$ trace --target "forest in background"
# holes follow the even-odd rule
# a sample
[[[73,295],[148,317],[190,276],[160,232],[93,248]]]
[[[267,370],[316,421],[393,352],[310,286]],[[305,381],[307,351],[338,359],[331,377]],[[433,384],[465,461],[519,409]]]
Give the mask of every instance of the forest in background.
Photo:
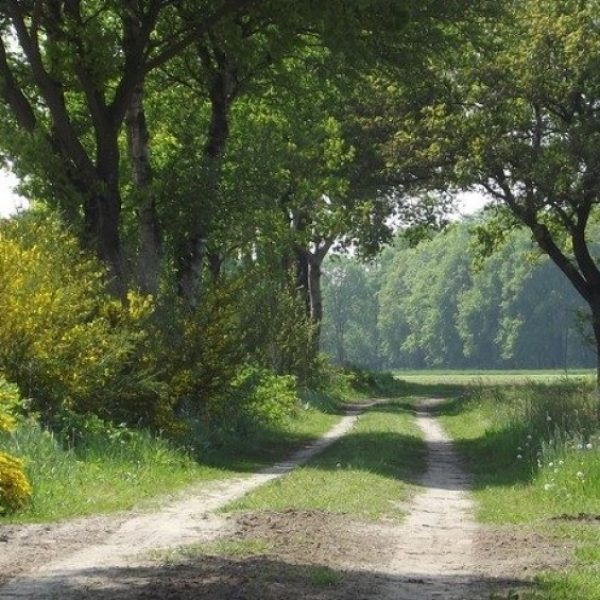
[[[333,255],[324,266],[324,312],[322,349],[338,364],[353,365],[369,369],[420,369],[424,368],[483,369],[529,369],[593,367],[595,362],[588,312],[583,301],[548,258],[540,254],[526,231],[516,228],[488,252],[484,252],[480,235],[491,219],[483,213],[451,225],[415,245],[410,243],[406,233],[399,232],[394,243],[374,262],[362,262],[346,255]]]

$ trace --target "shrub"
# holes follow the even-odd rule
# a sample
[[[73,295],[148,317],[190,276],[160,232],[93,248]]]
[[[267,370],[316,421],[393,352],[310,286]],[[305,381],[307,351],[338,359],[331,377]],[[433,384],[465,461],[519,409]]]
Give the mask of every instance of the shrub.
[[[152,309],[151,299],[130,293],[126,306],[106,293],[105,272],[94,258],[81,251],[75,238],[50,214],[34,212],[0,223],[0,329],[0,368],[31,400],[31,408],[48,421],[64,407],[80,413],[92,412],[102,417],[118,420],[136,421],[141,417],[149,423],[166,394],[164,388],[155,376],[146,323]]]
[[[31,497],[31,487],[23,470],[23,463],[10,455],[0,451],[0,514],[15,511],[25,506]],[[21,403],[20,395],[17,386],[8,383],[4,378],[0,376],[0,433],[6,433],[13,430],[16,424],[14,413]]]
[[[29,502],[31,496],[32,490],[23,469],[23,462],[7,454],[0,452],[0,514],[8,512],[13,512],[22,508]]]
[[[8,383],[1,375],[0,378],[0,432],[7,432],[12,430],[15,425],[15,419],[14,414],[21,404],[21,400],[18,388],[16,385]]]
[[[211,400],[205,410],[205,417],[214,431],[230,434],[245,435],[260,428],[265,428],[277,426],[293,415],[299,404],[295,377],[290,375],[277,375],[259,366],[247,365],[240,369],[226,393]]]

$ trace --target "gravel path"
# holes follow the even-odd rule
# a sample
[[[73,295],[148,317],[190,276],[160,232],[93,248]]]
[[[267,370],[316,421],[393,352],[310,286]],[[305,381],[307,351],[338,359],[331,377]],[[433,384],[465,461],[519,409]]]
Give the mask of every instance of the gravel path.
[[[53,559],[23,575],[18,576],[0,588],[0,600],[40,600],[78,598],[85,597],[86,591],[111,585],[101,571],[134,566],[142,553],[202,541],[208,541],[227,532],[225,520],[213,514],[218,509],[272,480],[282,476],[322,451],[351,430],[361,411],[369,405],[352,405],[339,423],[320,439],[295,453],[290,459],[245,478],[229,480],[204,487],[195,494],[183,500],[170,503],[158,512],[137,515],[124,520],[115,516],[116,529],[99,541],[97,530],[89,545],[82,545],[82,536],[86,535],[80,521],[73,524],[73,552],[69,554],[69,547],[56,547]],[[60,525],[60,536],[63,541],[69,537],[69,523]],[[11,553],[10,544],[0,547],[4,553]],[[73,595],[65,590],[78,589],[82,591]],[[110,533],[111,527],[105,523],[102,528]]]

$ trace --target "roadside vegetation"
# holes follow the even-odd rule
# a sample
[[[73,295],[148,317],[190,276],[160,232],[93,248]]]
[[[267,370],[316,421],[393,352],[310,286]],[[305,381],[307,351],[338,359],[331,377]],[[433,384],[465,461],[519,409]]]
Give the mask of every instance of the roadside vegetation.
[[[4,510],[0,522],[41,522],[142,507],[190,486],[224,478],[239,476],[283,458],[294,449],[318,438],[339,419],[345,401],[359,401],[368,393],[377,396],[387,389],[384,381],[380,386],[370,377],[369,389],[357,384],[355,375],[330,371],[331,380],[327,390],[302,390],[292,414],[274,424],[260,424],[238,436],[227,430],[220,436],[190,427],[183,436],[171,437],[150,430],[129,427],[124,424],[115,425],[91,415],[77,417],[72,414],[57,427],[45,426],[33,417],[15,419],[12,429],[0,433],[0,447],[13,458],[12,468],[19,467],[19,473],[27,477],[22,500],[1,504]],[[9,475],[8,467],[0,460],[0,471]]]
[[[564,541],[566,554],[575,546],[574,562],[564,570],[540,574],[536,578],[536,592],[531,592],[533,597],[560,600],[576,597],[600,598],[600,572],[598,568],[600,549],[600,430],[598,425],[597,400],[591,378],[549,383],[530,383],[474,386],[464,390],[462,395],[451,399],[439,409],[440,418],[468,462],[474,477],[474,492],[478,507],[478,517],[485,522],[526,526],[557,540]]]

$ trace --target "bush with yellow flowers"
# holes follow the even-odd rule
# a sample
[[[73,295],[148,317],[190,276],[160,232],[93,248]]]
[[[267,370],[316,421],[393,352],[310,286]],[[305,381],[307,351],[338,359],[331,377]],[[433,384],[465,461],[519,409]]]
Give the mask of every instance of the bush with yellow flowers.
[[[0,451],[0,514],[16,511],[24,507],[30,499],[32,491],[31,486],[24,472],[22,461],[10,455]],[[6,433],[11,431],[16,423],[13,413],[20,403],[20,396],[17,387],[7,382],[4,378],[0,376],[0,433]]]
[[[10,380],[16,382],[26,397],[31,398],[31,409],[48,422],[64,408],[79,413],[93,413],[106,419],[149,424],[166,393],[155,375],[145,322],[152,309],[152,299],[132,292],[124,304],[107,293],[105,272],[96,259],[82,251],[75,237],[51,214],[31,211],[16,218],[0,222],[0,368]]]
[[[17,511],[25,507],[31,498],[32,488],[24,472],[22,461],[0,451],[0,514]]]

